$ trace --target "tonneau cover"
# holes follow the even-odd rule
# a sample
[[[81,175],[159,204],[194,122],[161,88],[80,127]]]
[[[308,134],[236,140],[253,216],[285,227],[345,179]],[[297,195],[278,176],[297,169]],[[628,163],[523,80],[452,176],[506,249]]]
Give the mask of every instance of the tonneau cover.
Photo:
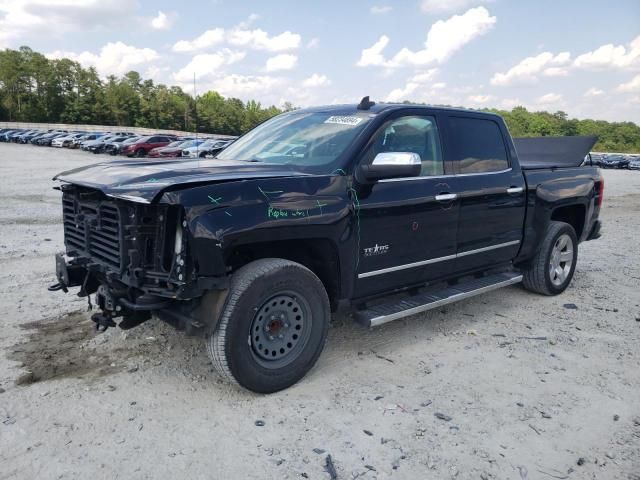
[[[512,138],[517,152],[520,165],[523,169],[556,168],[578,167],[584,162],[585,157],[591,150],[597,141],[598,137],[594,136],[564,136],[558,137],[546,136],[540,137]]]

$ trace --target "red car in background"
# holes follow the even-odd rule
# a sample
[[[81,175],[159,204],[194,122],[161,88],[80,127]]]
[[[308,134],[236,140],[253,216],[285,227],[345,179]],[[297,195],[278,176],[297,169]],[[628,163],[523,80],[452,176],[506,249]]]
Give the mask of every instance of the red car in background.
[[[162,147],[158,147],[154,148],[148,152],[148,157],[153,158],[168,158],[177,157],[181,156],[182,150],[185,146],[191,143],[191,140],[177,140],[179,141],[174,141],[167,145]]]
[[[123,149],[121,153],[129,157],[145,157],[152,149],[169,145],[171,142],[175,141],[175,137],[166,135],[154,135],[152,136],[146,136],[142,137],[135,142],[127,145]]]

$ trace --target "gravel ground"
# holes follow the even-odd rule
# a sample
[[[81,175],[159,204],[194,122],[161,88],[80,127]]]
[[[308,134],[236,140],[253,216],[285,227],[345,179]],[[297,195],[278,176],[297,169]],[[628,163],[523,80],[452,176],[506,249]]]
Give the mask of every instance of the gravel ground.
[[[160,322],[151,321],[126,333],[115,328],[97,336],[88,317],[86,302],[73,294],[51,293],[45,289],[53,280],[53,254],[63,249],[59,194],[50,179],[55,173],[98,160],[83,152],[0,143],[1,202],[0,219],[0,314],[3,320],[0,371],[0,478],[127,478],[221,478],[329,479],[328,454],[339,478],[460,479],[640,479],[640,260],[637,235],[640,230],[640,172],[605,171],[604,237],[581,245],[574,282],[561,297],[541,297],[514,286],[368,331],[343,318],[334,318],[326,350],[314,370],[293,389],[263,397],[229,386],[211,370],[202,340],[186,337]]]

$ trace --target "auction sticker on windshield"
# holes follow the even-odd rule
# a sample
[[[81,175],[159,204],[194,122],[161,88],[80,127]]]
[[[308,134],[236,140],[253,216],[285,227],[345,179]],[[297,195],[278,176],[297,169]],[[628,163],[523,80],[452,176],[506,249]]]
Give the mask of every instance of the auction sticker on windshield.
[[[335,124],[348,125],[355,126],[362,122],[363,118],[354,116],[331,116],[324,121],[325,124]]]

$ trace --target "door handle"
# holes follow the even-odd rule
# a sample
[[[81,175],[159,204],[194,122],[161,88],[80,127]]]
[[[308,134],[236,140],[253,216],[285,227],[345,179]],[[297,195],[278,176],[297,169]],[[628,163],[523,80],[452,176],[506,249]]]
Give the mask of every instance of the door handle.
[[[507,189],[507,193],[512,194],[520,193],[524,191],[523,187],[510,187],[508,188]]]
[[[453,193],[441,193],[435,196],[435,200],[440,202],[451,201],[455,200],[457,198],[457,194]]]

